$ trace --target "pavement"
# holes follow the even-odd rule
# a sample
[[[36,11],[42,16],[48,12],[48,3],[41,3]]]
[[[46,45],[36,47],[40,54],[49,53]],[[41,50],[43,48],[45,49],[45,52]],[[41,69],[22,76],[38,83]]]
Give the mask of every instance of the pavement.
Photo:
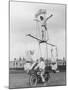
[[[9,86],[11,89],[18,88],[30,88],[29,81],[29,75],[25,73],[10,73],[9,76]],[[56,73],[50,73],[50,78],[47,84],[38,84],[37,87],[44,86],[62,86],[66,85],[66,73],[64,72],[58,72]]]

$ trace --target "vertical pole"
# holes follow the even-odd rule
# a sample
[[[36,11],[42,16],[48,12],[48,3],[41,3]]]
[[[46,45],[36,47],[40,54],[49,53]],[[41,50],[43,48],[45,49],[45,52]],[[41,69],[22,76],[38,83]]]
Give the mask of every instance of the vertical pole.
[[[40,57],[42,57],[41,48],[40,43],[39,43],[40,55]]]
[[[47,67],[48,65],[48,47],[46,42],[46,56],[47,54],[46,58],[47,62]],[[45,40],[46,38],[47,39],[47,35],[46,34],[47,30],[45,30]],[[47,41],[47,40],[46,40],[46,41]]]
[[[46,42],[46,47],[47,59],[48,61],[48,49],[47,44]]]
[[[42,40],[44,40],[44,31],[42,29]]]
[[[47,42],[46,45],[46,59],[48,60],[48,51]],[[44,30],[40,31],[42,32],[42,42],[44,39]],[[47,30],[45,30],[45,41],[47,41],[46,38],[47,40],[47,35],[46,34]],[[47,61],[47,62],[48,62],[49,61]]]
[[[56,48],[56,56],[58,60],[58,55],[57,46]]]
[[[48,37],[47,35],[49,33],[47,32],[47,27],[46,26],[47,24],[46,22],[44,27],[45,28],[45,41],[47,41]],[[47,47],[47,43],[46,43],[46,60],[47,60],[47,66],[48,66],[48,47]],[[45,14],[44,14],[44,17],[45,17]],[[45,27],[46,27],[46,28]]]
[[[53,58],[53,52],[52,54],[53,50],[51,47],[51,58]]]

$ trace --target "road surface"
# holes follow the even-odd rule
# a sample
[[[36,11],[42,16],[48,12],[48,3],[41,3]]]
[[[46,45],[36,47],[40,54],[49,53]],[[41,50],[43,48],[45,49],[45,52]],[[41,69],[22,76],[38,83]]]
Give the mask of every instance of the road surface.
[[[10,78],[9,77],[10,81],[9,79],[10,88],[25,88],[26,86],[26,88],[29,87],[30,87],[29,84],[29,75],[28,75],[24,73],[11,73],[9,74]],[[65,85],[66,83],[65,76],[66,78],[66,73],[64,72],[57,72],[56,74],[52,73],[50,73],[50,78],[47,85],[44,85],[47,86],[52,86]],[[39,84],[36,86],[44,86],[43,84]]]

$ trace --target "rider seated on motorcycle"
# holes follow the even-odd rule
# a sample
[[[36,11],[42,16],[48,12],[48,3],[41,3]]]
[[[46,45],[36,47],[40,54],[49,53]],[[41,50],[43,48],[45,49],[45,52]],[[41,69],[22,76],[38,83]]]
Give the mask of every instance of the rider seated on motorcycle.
[[[45,79],[43,75],[44,75],[45,69],[45,63],[43,58],[41,56],[37,65],[34,69],[35,71],[38,67],[41,72],[40,77],[41,75],[42,81],[43,82],[45,82]]]

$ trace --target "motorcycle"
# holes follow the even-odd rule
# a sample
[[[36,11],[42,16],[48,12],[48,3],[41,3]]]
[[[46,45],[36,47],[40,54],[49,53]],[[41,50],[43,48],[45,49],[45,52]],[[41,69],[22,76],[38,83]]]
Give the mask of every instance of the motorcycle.
[[[43,82],[40,74],[41,74],[41,71],[39,69],[35,70],[33,69],[29,71],[30,76],[29,79],[29,84],[32,88],[33,87],[37,86],[37,84],[44,83],[46,84],[48,81],[50,77],[50,75],[48,71],[46,69],[43,75],[45,79],[45,82]]]

